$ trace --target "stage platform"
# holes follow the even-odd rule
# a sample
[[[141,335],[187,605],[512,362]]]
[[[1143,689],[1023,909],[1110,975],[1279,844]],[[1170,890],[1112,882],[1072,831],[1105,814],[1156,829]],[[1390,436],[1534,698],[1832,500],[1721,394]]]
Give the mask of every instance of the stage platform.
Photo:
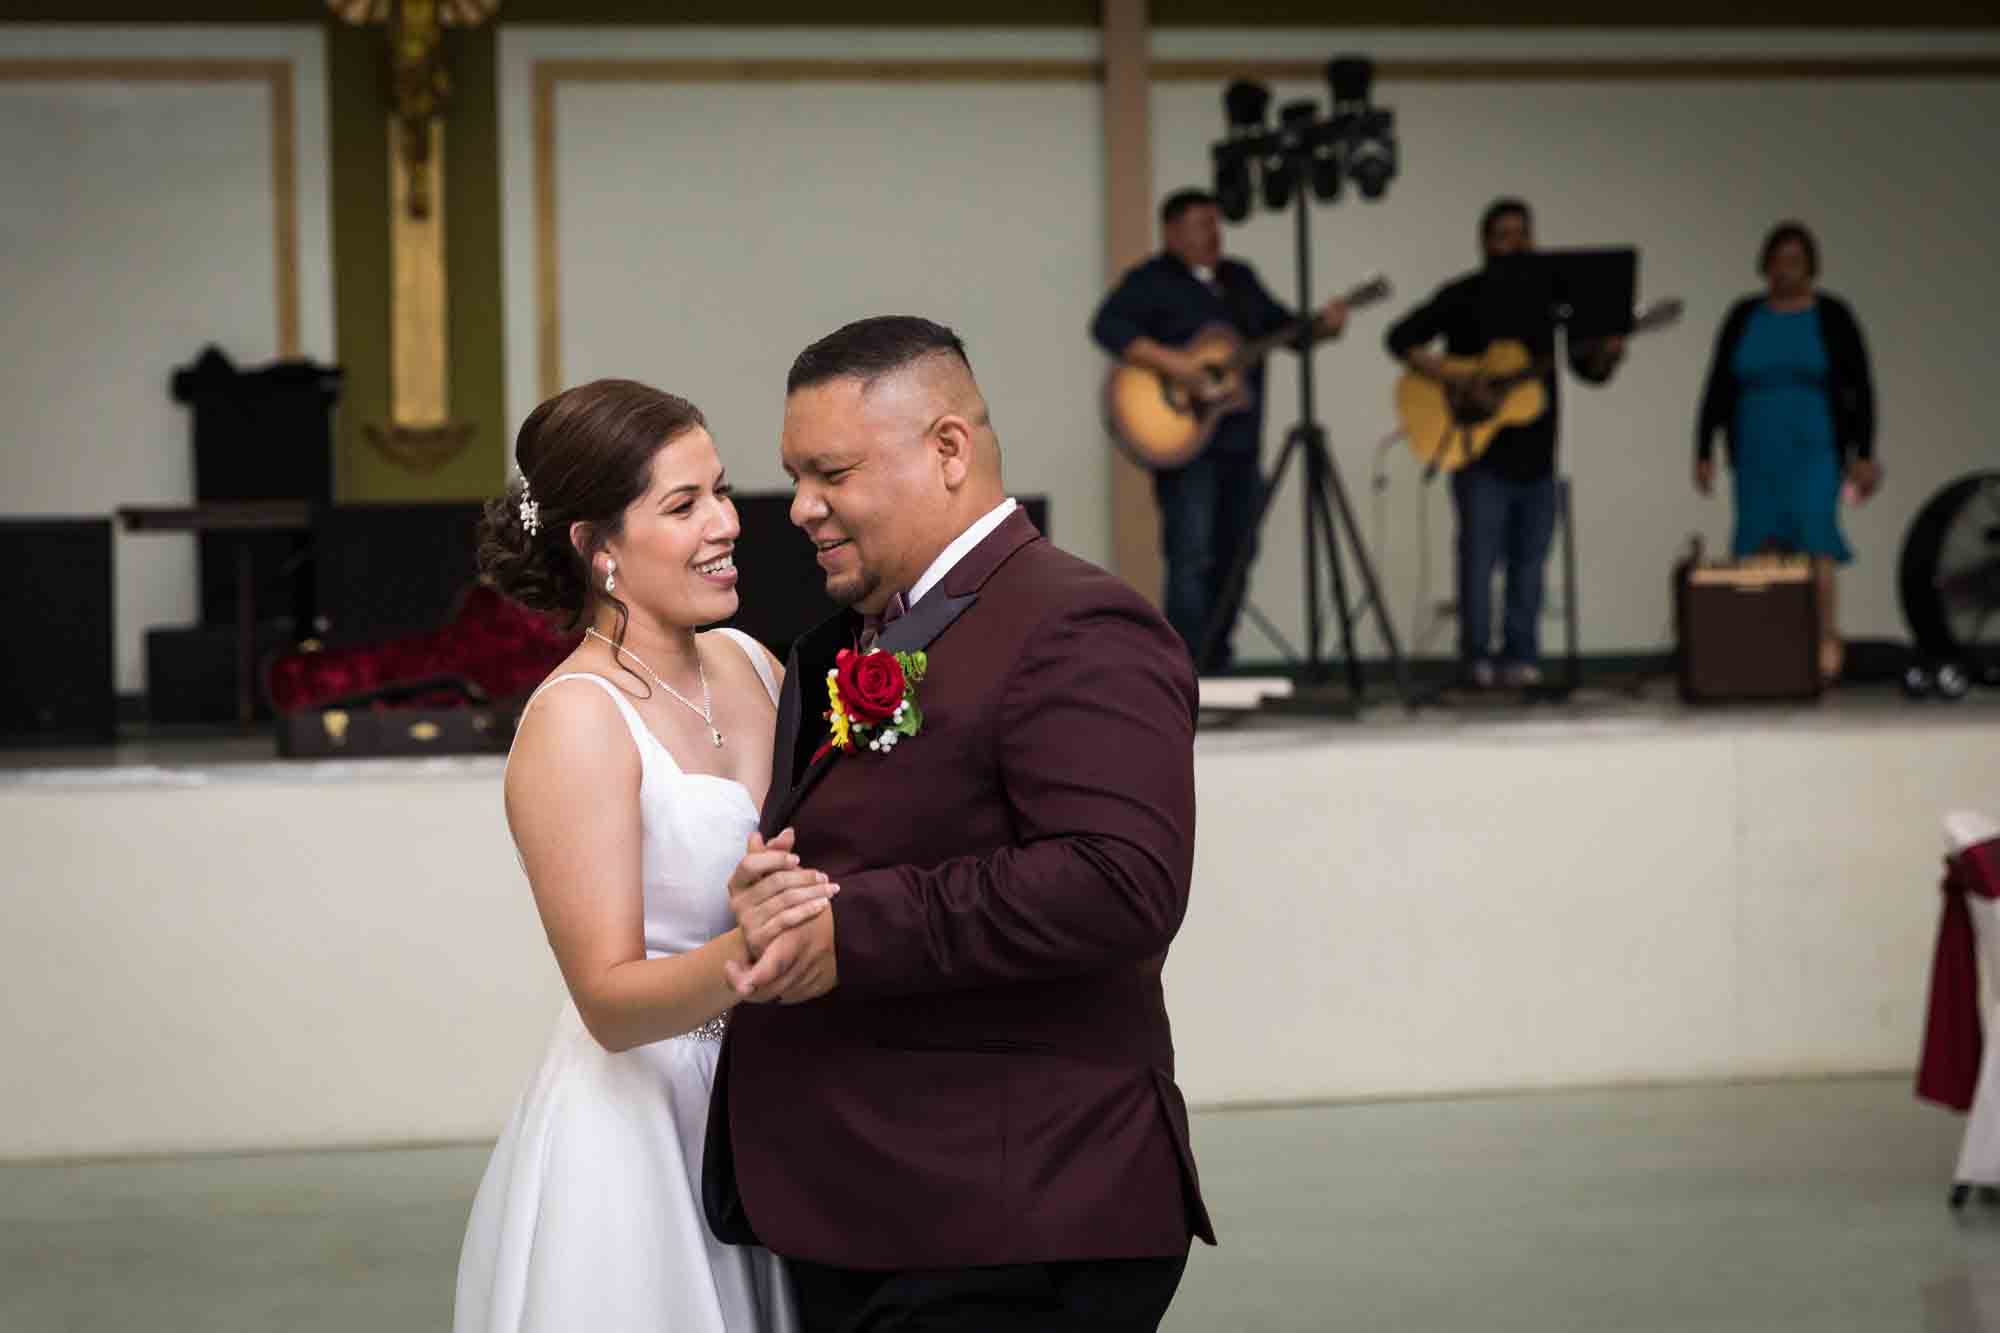
[[[1845,691],[1810,707],[1684,710],[1661,684],[1651,698],[1586,692],[1565,705],[1486,702],[1415,713],[1377,702],[1355,722],[1223,718],[1197,740],[1200,823],[1194,900],[1166,974],[1184,1088],[1207,1107],[1518,1089],[1904,1070],[1914,1064],[1936,908],[1943,811],[1966,806],[2000,811],[2000,698],[1913,705],[1894,692]],[[0,932],[0,1047],[11,1085],[0,1105],[0,1159],[472,1140],[497,1131],[545,1039],[562,993],[503,823],[499,758],[279,762],[267,738],[152,738],[102,750],[0,751],[0,837],[9,848],[9,929]]]

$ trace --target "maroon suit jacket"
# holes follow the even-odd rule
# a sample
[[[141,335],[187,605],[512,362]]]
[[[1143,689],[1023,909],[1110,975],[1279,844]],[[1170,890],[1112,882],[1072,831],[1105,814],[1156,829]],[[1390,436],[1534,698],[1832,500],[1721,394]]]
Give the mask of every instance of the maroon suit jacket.
[[[881,648],[928,653],[921,732],[885,755],[862,750],[822,756],[825,675],[858,623],[850,612],[820,626],[794,647],[780,707],[765,835],[794,826],[800,856],[843,886],[833,906],[839,985],[826,997],[796,1006],[740,1005],[721,1051],[704,1160],[704,1207],[718,1237],[827,1265],[884,1270],[1180,1255],[1193,1235],[1215,1240],[1198,1186],[1160,979],[1167,948],[1185,915],[1194,839],[1192,740],[1197,694],[1188,655],[1163,619],[1120,580],[1051,546],[1017,510],[883,635]]]

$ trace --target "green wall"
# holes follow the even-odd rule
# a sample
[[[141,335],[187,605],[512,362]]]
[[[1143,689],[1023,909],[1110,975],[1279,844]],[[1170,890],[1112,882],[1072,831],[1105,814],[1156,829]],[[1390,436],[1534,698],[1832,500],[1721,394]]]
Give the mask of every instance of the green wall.
[[[505,409],[497,91],[497,34],[492,27],[448,34],[446,53],[455,92],[446,123],[444,201],[448,295],[450,416],[475,427],[469,446],[434,473],[415,473],[369,445],[363,427],[387,422],[390,397],[390,285],[388,103],[386,56],[380,31],[333,25],[328,42],[329,119],[337,358],[348,374],[337,438],[336,491],[343,501],[478,498],[498,490],[509,453]]]

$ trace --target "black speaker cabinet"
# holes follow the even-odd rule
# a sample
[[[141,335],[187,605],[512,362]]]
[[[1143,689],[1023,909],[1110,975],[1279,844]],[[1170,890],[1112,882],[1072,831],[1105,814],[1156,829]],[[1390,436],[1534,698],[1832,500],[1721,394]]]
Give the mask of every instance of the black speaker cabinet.
[[[482,506],[474,501],[394,504],[344,504],[321,511],[316,517],[312,537],[317,612],[330,639],[353,642],[435,629],[447,622],[464,590],[476,580],[476,539]]]
[[[0,744],[106,743],[116,738],[113,646],[112,528],[108,519],[0,519],[0,673]]]
[[[738,494],[736,502],[742,530],[736,551],[740,608],[730,624],[759,639],[782,658],[795,639],[839,609],[824,593],[824,577],[809,541],[789,520],[790,493]],[[1044,536],[1051,536],[1047,497],[1022,497],[1019,502]]]
[[[157,627],[145,631],[147,718],[154,723],[183,724],[232,724],[238,720],[238,633],[235,624],[212,626]],[[253,681],[261,674],[263,663],[276,653],[293,648],[298,636],[290,619],[259,621],[253,637]],[[268,720],[272,714],[260,690],[253,690],[253,719]]]
[[[331,412],[339,394],[341,371],[304,360],[280,361],[250,369],[240,369],[213,345],[172,377],[172,396],[193,410],[194,501],[303,500],[323,505],[331,500],[332,472]],[[232,624],[236,618],[238,550],[250,553],[260,609],[279,610],[307,624],[312,616],[312,580],[305,533],[203,532],[198,537],[201,624]]]

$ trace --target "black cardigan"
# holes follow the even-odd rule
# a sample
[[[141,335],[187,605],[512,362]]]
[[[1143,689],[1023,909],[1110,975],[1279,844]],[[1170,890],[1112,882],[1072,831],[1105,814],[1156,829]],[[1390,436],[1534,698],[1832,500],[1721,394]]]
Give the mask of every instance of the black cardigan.
[[[1866,350],[1859,326],[1849,306],[1839,298],[1821,291],[1815,298],[1829,360],[1828,394],[1833,417],[1835,445],[1843,465],[1849,456],[1869,460],[1874,454],[1875,417],[1873,393]],[[1735,455],[1735,412],[1740,386],[1732,366],[1736,350],[1753,311],[1767,299],[1761,295],[1742,298],[1732,307],[1719,332],[1704,391],[1696,431],[1696,459],[1707,461],[1712,455],[1714,432],[1722,430],[1730,459]]]

